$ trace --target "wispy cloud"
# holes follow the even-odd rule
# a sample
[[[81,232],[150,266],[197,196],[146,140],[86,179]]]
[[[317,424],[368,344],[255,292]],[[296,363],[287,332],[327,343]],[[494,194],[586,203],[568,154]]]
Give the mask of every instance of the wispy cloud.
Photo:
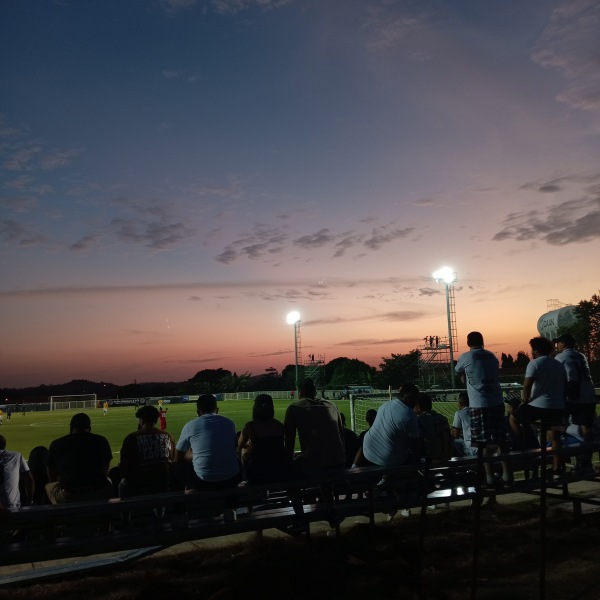
[[[411,343],[419,343],[421,339],[413,338],[404,338],[382,339],[369,338],[365,339],[359,339],[340,342],[335,344],[335,346],[347,346],[358,347],[382,345]]]
[[[181,222],[167,223],[160,221],[148,222],[120,219],[113,219],[111,226],[118,239],[125,242],[130,243],[142,244],[147,247],[159,250],[163,250],[171,247],[183,240],[191,237],[195,235],[195,230]]]
[[[507,216],[500,231],[493,236],[493,240],[498,241],[512,240],[528,242],[535,240],[543,241],[551,245],[562,245],[587,242],[600,238],[600,195],[598,192],[595,197],[566,201],[539,209],[512,213]]]
[[[600,112],[600,54],[598,50],[598,33],[600,29],[600,2],[596,0],[568,0],[553,11],[550,22],[542,34],[535,47],[532,58],[536,62],[546,67],[557,69],[564,75],[567,85],[566,89],[557,95],[557,100],[577,109]]]
[[[371,315],[364,315],[352,317],[336,317],[321,319],[303,321],[303,326],[309,326],[333,324],[335,325],[339,324],[359,322],[377,321],[394,322],[404,322],[420,318],[427,314],[421,311],[395,311]]]

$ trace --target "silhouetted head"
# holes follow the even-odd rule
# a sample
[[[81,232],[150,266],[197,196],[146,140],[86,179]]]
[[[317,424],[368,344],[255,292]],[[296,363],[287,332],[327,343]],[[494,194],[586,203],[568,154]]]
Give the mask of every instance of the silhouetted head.
[[[533,337],[529,342],[532,351],[536,353],[541,356],[549,356],[554,350],[554,346],[551,340],[544,337]]]
[[[470,348],[477,347],[484,347],[484,342],[483,337],[481,333],[476,331],[472,331],[467,336],[467,344]]]
[[[370,427],[372,426],[374,422],[377,415],[377,410],[375,409],[368,409],[365,415],[365,420]]]
[[[76,413],[72,418],[70,422],[70,433],[82,432],[91,431],[91,421],[89,416],[85,413]]]
[[[158,409],[154,406],[150,405],[145,405],[140,408],[136,411],[135,415],[142,423],[147,424],[153,425],[157,422],[159,417],[159,413]]]
[[[314,399],[316,396],[316,387],[312,379],[308,378],[301,383],[299,389],[300,397]]]
[[[255,398],[254,402],[252,415],[254,420],[262,421],[266,421],[274,417],[274,409],[273,398],[268,394],[260,394]]]
[[[206,414],[213,413],[217,411],[217,401],[214,395],[210,394],[204,394],[198,397],[197,404],[197,410],[198,414]]]
[[[414,407],[416,399],[419,393],[419,388],[413,383],[404,383],[399,390],[399,396],[402,401],[409,406]]]

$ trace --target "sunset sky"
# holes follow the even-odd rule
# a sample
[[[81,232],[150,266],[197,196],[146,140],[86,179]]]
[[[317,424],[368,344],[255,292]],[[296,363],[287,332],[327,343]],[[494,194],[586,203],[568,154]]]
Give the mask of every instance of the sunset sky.
[[[467,332],[482,330],[488,348],[499,354],[526,350],[550,298],[573,304],[598,292],[600,277],[600,1],[410,0],[3,0],[0,11],[0,387],[20,387],[85,379],[123,384],[139,381],[181,381],[208,367],[259,373],[295,362],[293,327],[285,322],[288,311],[300,310],[302,354],[357,358],[377,366],[384,356],[412,351],[426,335],[447,335],[444,286],[433,282],[432,271],[449,264],[458,274],[455,290],[459,351],[464,351]]]

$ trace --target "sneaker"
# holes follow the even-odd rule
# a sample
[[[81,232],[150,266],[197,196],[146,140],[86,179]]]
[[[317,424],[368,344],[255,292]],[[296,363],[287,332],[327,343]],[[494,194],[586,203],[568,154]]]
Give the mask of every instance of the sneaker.
[[[404,509],[400,511],[400,515],[403,517],[410,517],[411,515],[411,509]]]

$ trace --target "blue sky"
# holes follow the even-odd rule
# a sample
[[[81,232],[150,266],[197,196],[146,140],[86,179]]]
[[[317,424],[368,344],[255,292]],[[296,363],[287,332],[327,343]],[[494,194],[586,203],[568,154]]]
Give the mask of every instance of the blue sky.
[[[182,380],[209,366],[257,373],[293,362],[293,340],[284,316],[291,308],[302,311],[302,348],[331,358],[346,355],[377,365],[382,356],[413,350],[425,335],[445,333],[444,291],[431,280],[431,272],[448,262],[459,274],[455,293],[460,342],[472,328],[484,331],[488,347],[499,353],[525,349],[549,298],[573,303],[597,293],[600,219],[600,2],[588,0],[409,2],[387,0],[27,1],[7,0],[0,9],[0,319],[5,344],[0,353],[0,386],[33,385],[85,378],[125,383],[135,380]]]

